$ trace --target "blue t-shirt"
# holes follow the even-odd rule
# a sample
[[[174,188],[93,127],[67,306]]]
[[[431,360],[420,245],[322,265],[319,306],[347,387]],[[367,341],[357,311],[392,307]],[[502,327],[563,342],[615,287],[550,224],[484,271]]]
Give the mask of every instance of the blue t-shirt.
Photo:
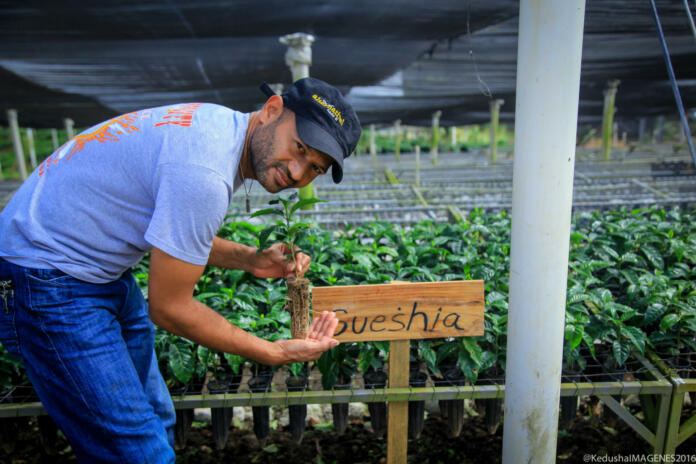
[[[18,265],[35,268],[55,268],[79,279],[95,283],[114,281],[154,246],[179,259],[197,265],[206,264],[214,236],[223,222],[234,191],[241,183],[237,171],[250,116],[218,105],[194,103],[153,108],[122,115],[92,127],[66,143],[42,163],[23,184],[0,215],[0,257]]]

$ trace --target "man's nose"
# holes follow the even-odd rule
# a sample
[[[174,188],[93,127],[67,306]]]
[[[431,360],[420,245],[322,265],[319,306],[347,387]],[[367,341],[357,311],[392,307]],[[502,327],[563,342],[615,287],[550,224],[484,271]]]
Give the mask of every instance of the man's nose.
[[[302,159],[296,159],[288,164],[289,171],[292,178],[291,181],[297,183],[302,181],[306,175],[310,165],[309,161]]]

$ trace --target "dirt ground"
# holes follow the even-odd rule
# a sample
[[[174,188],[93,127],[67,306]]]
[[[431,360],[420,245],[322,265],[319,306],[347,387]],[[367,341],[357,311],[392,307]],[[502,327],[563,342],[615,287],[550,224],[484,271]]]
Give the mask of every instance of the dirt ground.
[[[231,462],[242,464],[340,464],[381,463],[386,461],[386,438],[376,436],[370,428],[369,416],[361,420],[352,420],[344,434],[339,436],[329,427],[308,427],[300,443],[293,442],[288,431],[278,426],[265,441],[258,441],[251,430],[232,428],[224,450],[216,450],[210,425],[196,422],[189,433],[186,448],[177,451],[177,463],[200,464]],[[468,418],[459,437],[449,439],[447,423],[437,414],[431,414],[425,421],[425,426],[419,439],[409,439],[408,462],[422,464],[477,463],[497,463],[501,461],[502,447],[502,424],[493,435],[488,433],[483,415]],[[613,456],[652,453],[650,446],[611,412],[604,412],[595,404],[582,404],[576,417],[567,428],[559,429],[557,463],[585,463],[584,456],[588,454]],[[12,419],[19,436],[11,443],[3,442],[0,452],[0,464],[56,463],[75,462],[75,458],[64,438],[59,434],[57,439],[47,446],[41,444],[37,418]],[[678,448],[678,455],[696,455],[696,434]],[[684,418],[696,413],[695,409],[690,407],[684,411]]]

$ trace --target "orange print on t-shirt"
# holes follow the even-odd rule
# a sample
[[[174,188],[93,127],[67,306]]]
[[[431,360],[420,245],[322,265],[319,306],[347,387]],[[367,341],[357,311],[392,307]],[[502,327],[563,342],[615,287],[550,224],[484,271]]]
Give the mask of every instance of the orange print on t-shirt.
[[[157,127],[171,124],[186,127],[190,127],[192,122],[193,116],[195,112],[204,103],[192,103],[183,105],[177,108],[169,109],[166,115],[162,116],[163,121],[156,124],[154,127]]]
[[[74,137],[67,142],[45,160],[38,168],[38,175],[41,176],[45,173],[46,168],[55,164],[62,160],[69,161],[73,155],[82,151],[87,144],[95,141],[102,143],[114,141],[119,141],[119,134],[126,134],[138,131],[138,128],[132,124],[137,118],[137,112],[132,112],[114,118],[107,121],[92,131]]]

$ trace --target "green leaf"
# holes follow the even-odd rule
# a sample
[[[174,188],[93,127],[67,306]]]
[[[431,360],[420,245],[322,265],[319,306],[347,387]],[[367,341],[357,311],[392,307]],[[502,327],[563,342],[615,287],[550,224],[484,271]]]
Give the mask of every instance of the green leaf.
[[[244,358],[238,355],[229,353],[224,353],[224,357],[231,369],[234,374],[238,374],[241,372],[241,368],[244,363]]]
[[[258,210],[251,214],[251,218],[257,217],[265,215],[270,215],[274,214],[279,216],[284,217],[284,216],[283,212],[277,209],[273,208],[266,208],[268,209],[264,209]]]
[[[662,318],[662,319],[660,323],[660,328],[661,330],[666,332],[667,331],[673,326],[679,322],[679,317],[677,314],[671,313],[666,315]]]
[[[639,350],[641,354],[644,354],[645,348],[645,343],[647,339],[646,335],[643,331],[636,327],[630,326],[623,326],[620,331],[620,333],[631,341],[635,347]]]
[[[479,370],[483,371],[493,366],[496,362],[498,358],[498,355],[491,351],[487,350],[482,353],[481,362]]]
[[[566,342],[571,350],[574,349],[582,342],[584,330],[582,326],[577,326],[573,324],[566,324],[565,331],[565,338]]]
[[[361,266],[367,270],[371,270],[373,267],[373,261],[372,256],[366,253],[354,253],[352,257],[354,261],[361,265]]]
[[[277,453],[279,450],[278,446],[275,444],[271,444],[261,449],[265,452],[270,453]]]
[[[605,245],[603,245],[602,244],[601,249],[610,256],[615,259],[619,259],[619,255],[616,251],[609,247]]]
[[[399,257],[399,253],[398,252],[395,248],[386,246],[379,246],[376,251],[380,254],[386,254],[393,257]]]
[[[662,257],[660,253],[656,248],[651,245],[646,244],[642,244],[640,249],[648,260],[655,268],[660,269],[664,269],[664,262]]]
[[[297,210],[309,205],[320,202],[324,201],[316,198],[305,198],[307,199],[302,199],[295,203],[290,210],[290,215],[292,215]]]
[[[460,340],[462,340],[462,344],[471,357],[471,359],[475,364],[480,365],[482,357],[482,350],[475,339],[471,338],[464,337]]]
[[[588,237],[587,236],[577,232],[573,232],[570,237],[571,243],[575,244],[579,244],[583,241],[589,241]]]
[[[188,384],[194,372],[194,358],[190,346],[175,342],[169,345],[169,365],[176,379],[183,384]]]
[[[466,378],[471,382],[475,382],[478,375],[478,371],[480,367],[480,365],[472,360],[468,352],[464,350],[459,352],[458,360],[457,364],[459,365],[460,369]]]
[[[635,313],[635,311],[631,307],[610,301],[605,304],[605,308],[613,313],[622,313],[631,312]]]
[[[208,348],[201,345],[198,345],[196,352],[197,357],[201,364],[207,367],[213,355],[212,351]]]
[[[568,296],[567,305],[572,305],[576,303],[581,302],[587,299],[588,297],[589,296],[583,293],[577,293]]]
[[[436,356],[437,358],[435,351],[429,346],[424,345],[426,344],[419,343],[419,351],[423,359],[424,359],[429,370],[435,374],[439,374],[440,372],[437,365]]]
[[[267,248],[267,243],[270,235],[274,232],[278,225],[273,224],[266,227],[260,232],[259,237],[259,245],[258,252],[260,252]]]
[[[627,252],[620,257],[620,260],[625,263],[637,264],[639,262],[638,257],[635,253],[629,252]]]
[[[652,324],[661,318],[665,312],[667,308],[663,305],[658,303],[652,303],[648,308],[645,313],[644,320],[644,324],[648,325]]]
[[[304,229],[311,228],[311,225],[307,223],[301,222],[294,224],[288,229],[288,236],[291,237],[298,233],[300,231]]]
[[[612,343],[612,351],[618,367],[622,367],[630,355],[630,345],[624,342],[617,340]]]

